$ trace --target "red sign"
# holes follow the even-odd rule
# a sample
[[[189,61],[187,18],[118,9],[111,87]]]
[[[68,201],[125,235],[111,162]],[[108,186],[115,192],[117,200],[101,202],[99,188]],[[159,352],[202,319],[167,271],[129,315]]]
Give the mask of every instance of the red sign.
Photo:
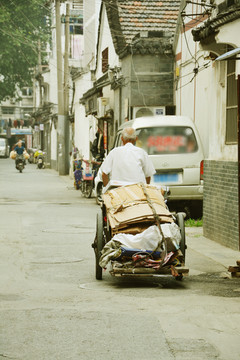
[[[171,152],[176,151],[180,148],[178,147],[182,147],[186,146],[186,138],[183,136],[179,136],[150,136],[147,141],[147,146],[150,148],[156,148],[159,152],[164,151],[169,151]]]
[[[107,121],[104,121],[103,137],[104,141],[104,149],[107,150]]]
[[[26,139],[27,148],[32,148],[32,135],[25,135]]]

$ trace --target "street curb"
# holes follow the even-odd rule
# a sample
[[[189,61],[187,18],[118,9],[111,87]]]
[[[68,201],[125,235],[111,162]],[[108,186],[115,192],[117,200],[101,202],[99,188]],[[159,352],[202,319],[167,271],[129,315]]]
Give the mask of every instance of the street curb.
[[[188,247],[193,250],[200,253],[205,256],[222,265],[227,269],[231,265],[236,265],[236,260],[240,260],[240,252],[227,247],[220,244],[203,236],[203,227],[186,227],[185,229],[187,238],[186,242]]]

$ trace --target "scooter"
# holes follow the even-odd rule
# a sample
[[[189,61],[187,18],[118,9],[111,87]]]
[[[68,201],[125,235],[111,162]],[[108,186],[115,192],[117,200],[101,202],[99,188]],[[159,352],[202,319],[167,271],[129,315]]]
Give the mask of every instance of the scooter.
[[[39,150],[37,150],[34,155],[34,156],[37,160],[36,161],[38,170],[39,169],[43,169],[45,168],[44,157],[45,153],[43,151]]]
[[[82,177],[80,185],[80,189],[84,197],[89,198],[91,197],[93,187],[94,175],[92,165],[92,163],[87,160],[81,160],[83,161],[82,166],[83,164],[82,173]]]
[[[24,155],[17,155],[16,158],[15,163],[17,171],[18,169],[21,174],[24,168],[25,162],[25,160]]]
[[[43,169],[45,168],[44,159],[44,154],[40,154],[37,159],[37,165],[38,169]]]

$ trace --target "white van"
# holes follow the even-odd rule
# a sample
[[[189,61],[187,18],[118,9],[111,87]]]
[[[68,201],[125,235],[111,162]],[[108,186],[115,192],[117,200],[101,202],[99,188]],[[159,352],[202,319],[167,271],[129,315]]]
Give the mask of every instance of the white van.
[[[136,145],[144,148],[149,155],[155,168],[156,172],[151,181],[151,184],[165,186],[169,187],[170,193],[168,197],[168,201],[177,201],[181,200],[180,209],[186,211],[187,204],[192,205],[193,201],[200,201],[199,205],[202,206],[203,194],[203,162],[204,156],[201,141],[197,130],[190,118],[183,116],[155,116],[153,117],[142,117],[126,122],[120,126],[116,135],[114,143],[114,147],[122,145],[121,138],[121,133],[124,127],[133,127],[136,131],[138,138]]]
[[[8,140],[5,138],[0,138],[0,157],[9,157],[9,149]]]

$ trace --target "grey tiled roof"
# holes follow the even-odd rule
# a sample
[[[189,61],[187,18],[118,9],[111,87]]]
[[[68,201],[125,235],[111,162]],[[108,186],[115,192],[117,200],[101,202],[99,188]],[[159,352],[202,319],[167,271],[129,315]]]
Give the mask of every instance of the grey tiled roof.
[[[130,44],[136,35],[144,31],[157,32],[163,31],[169,36],[174,35],[176,28],[178,17],[181,0],[177,1],[168,1],[164,0],[160,1],[144,0],[103,0],[106,6],[110,28],[114,39],[115,36],[115,42],[118,48],[124,45],[126,46]]]
[[[192,30],[193,37],[194,41],[200,41],[205,39],[212,35],[214,35],[218,33],[220,27],[230,22],[240,19],[240,5],[234,5],[230,7],[230,8],[218,13],[215,17],[209,19],[201,26],[197,28]]]

